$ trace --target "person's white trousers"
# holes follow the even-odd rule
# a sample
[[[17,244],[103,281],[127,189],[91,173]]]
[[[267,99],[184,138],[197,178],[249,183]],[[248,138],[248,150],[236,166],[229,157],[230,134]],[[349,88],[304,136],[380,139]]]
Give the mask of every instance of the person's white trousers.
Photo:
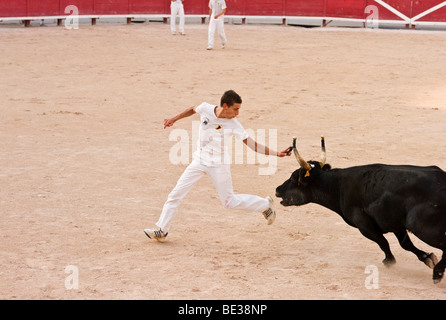
[[[227,41],[224,29],[224,16],[221,16],[215,20],[212,16],[209,24],[208,37],[208,48],[213,48],[214,46],[214,39],[215,31],[217,31],[221,41],[222,45],[226,44]]]
[[[175,217],[178,208],[181,202],[191,189],[195,183],[199,181],[204,175],[208,175],[212,181],[218,193],[224,208],[233,209],[256,211],[262,212],[269,208],[269,201],[265,198],[253,195],[243,194],[234,194],[230,169],[230,165],[222,165],[215,167],[210,167],[202,165],[199,161],[194,160],[185,170],[179,179],[176,185],[169,195],[167,200],[164,205],[161,215],[156,225],[166,233],[170,228],[172,219]],[[206,196],[202,199],[206,202]]]
[[[176,33],[176,17],[178,14],[180,19],[179,26],[179,31],[180,33],[184,33],[185,18],[184,8],[183,4],[179,4],[175,2],[171,2],[171,12],[170,25],[172,34]]]

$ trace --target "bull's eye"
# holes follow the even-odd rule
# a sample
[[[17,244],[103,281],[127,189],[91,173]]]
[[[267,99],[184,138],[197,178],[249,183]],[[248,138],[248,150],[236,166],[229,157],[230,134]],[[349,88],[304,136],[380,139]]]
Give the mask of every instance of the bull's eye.
[[[290,180],[292,184],[296,184],[300,182],[300,178],[299,175],[292,175],[290,179]]]

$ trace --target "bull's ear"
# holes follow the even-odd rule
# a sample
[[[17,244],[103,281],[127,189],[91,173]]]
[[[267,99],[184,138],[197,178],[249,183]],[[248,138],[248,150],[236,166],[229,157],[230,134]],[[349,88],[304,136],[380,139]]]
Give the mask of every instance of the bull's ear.
[[[298,181],[300,185],[306,186],[311,175],[311,170],[309,170],[301,169],[299,173],[299,181]]]
[[[329,164],[325,164],[322,169],[322,171],[327,171],[331,170],[331,165]]]

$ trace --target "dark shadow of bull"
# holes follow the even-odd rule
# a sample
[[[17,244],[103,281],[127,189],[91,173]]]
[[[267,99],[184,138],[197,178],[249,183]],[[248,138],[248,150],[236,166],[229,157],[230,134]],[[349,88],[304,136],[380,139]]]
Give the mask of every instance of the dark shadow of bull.
[[[281,204],[285,206],[298,206],[310,203],[316,203],[338,213],[348,225],[358,228],[364,236],[378,244],[385,254],[384,264],[388,266],[395,263],[395,259],[383,234],[393,232],[396,236],[402,248],[412,252],[422,261],[433,270],[433,277],[434,283],[440,282],[443,276],[446,265],[446,172],[435,166],[425,167],[402,165],[393,165],[375,164],[339,169],[332,169],[330,165],[325,163],[326,158],[324,137],[321,138],[322,146],[321,161],[312,161],[306,162],[299,154],[296,148],[296,137],[293,142],[293,150],[300,167],[292,173],[291,177],[276,189],[276,196],[282,198]],[[410,239],[407,231],[411,232],[424,242],[443,251],[442,258],[439,262],[433,253],[427,253],[415,247]]]

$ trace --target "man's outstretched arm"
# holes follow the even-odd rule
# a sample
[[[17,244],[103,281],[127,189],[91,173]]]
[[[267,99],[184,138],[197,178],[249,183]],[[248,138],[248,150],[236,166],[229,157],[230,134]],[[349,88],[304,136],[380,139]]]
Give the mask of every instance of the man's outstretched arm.
[[[291,151],[290,148],[288,148],[282,151],[278,152],[270,149],[270,148],[259,143],[250,137],[242,141],[250,148],[256,152],[266,155],[274,155],[278,157],[282,157],[289,156],[291,155]]]
[[[171,127],[175,122],[179,120],[190,116],[196,113],[196,110],[195,112],[196,107],[195,106],[193,107],[188,108],[179,114],[173,117],[168,119],[164,119],[164,129],[167,127]]]

